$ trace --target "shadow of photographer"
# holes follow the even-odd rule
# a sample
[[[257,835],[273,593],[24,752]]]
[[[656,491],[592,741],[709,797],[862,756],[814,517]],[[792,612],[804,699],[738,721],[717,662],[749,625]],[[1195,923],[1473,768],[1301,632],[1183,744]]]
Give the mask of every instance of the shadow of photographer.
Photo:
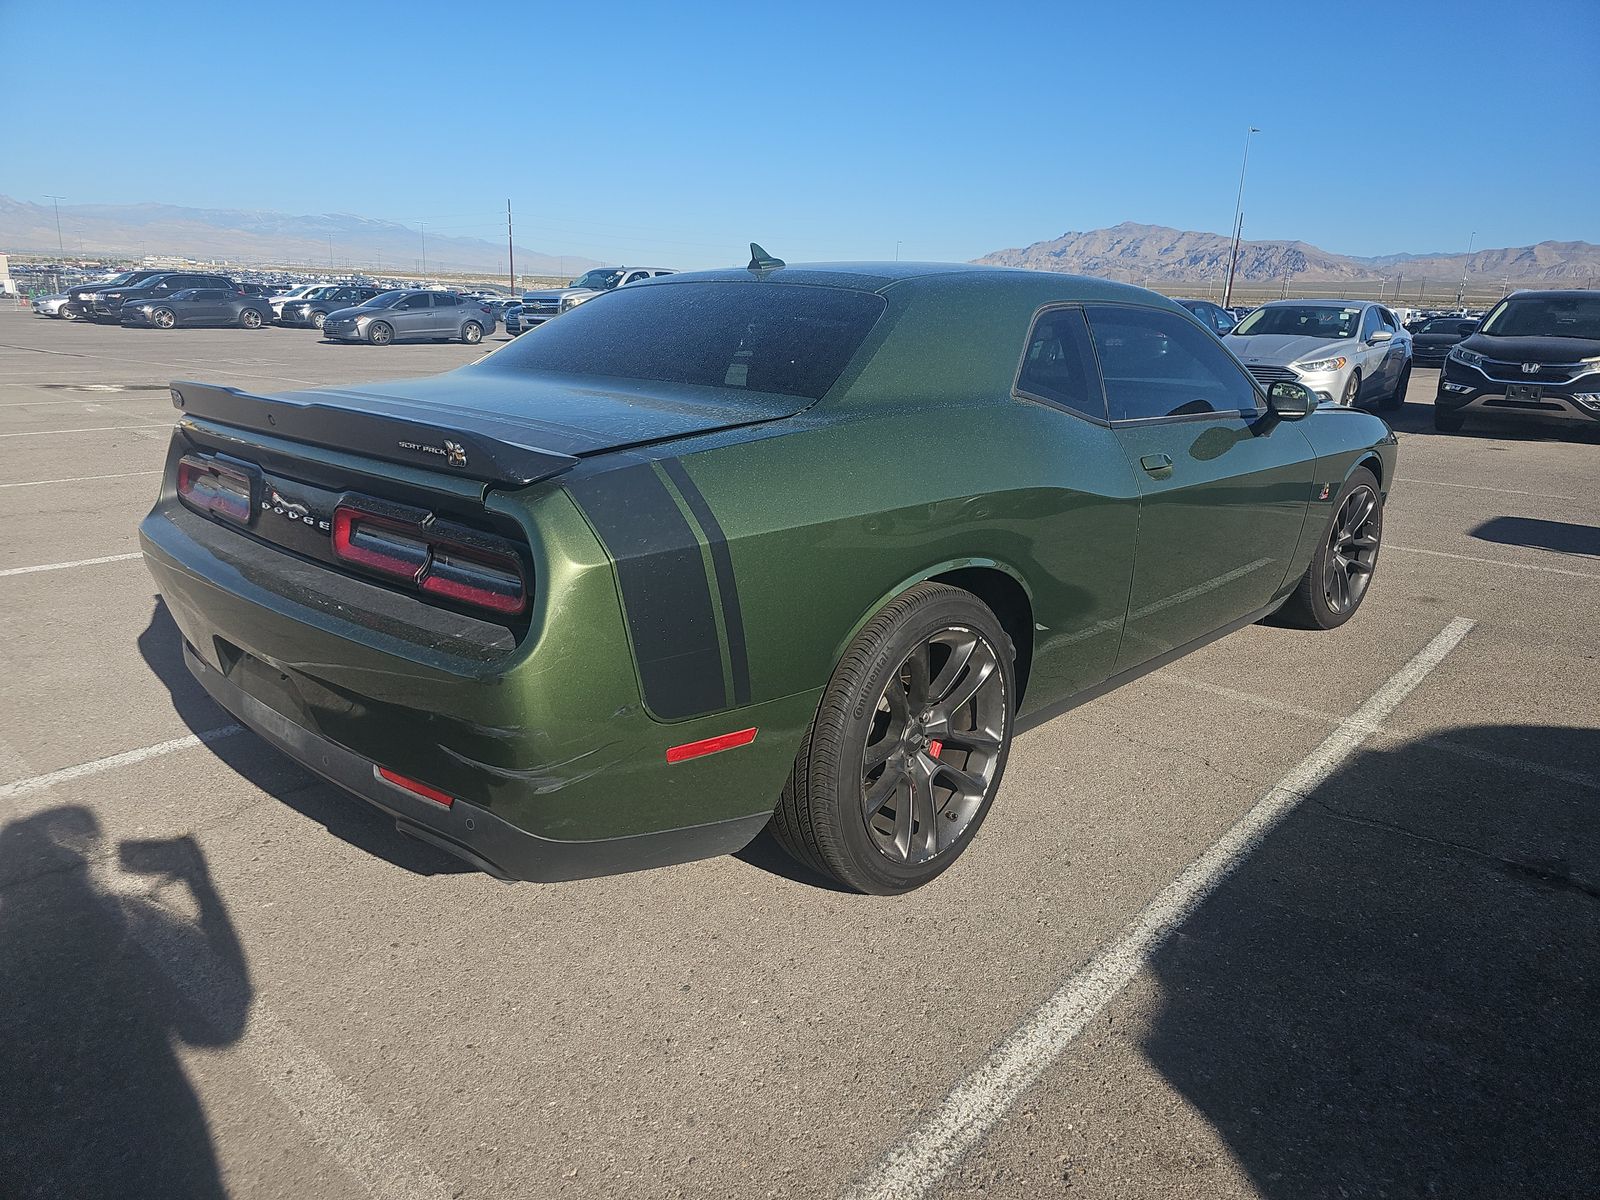
[[[65,805],[14,820],[0,829],[0,1121],[0,1193],[16,1200],[50,1197],[219,1197],[223,1188],[205,1114],[177,1055],[176,1046],[218,1048],[237,1042],[245,1030],[253,995],[245,955],[199,849],[191,838],[122,842],[117,864],[132,886],[113,893],[100,884],[95,859],[101,832],[92,812]]]
[[[1147,1057],[1216,1129],[1263,1196],[1291,1200],[1321,1197],[1572,1197],[1600,1195],[1600,1075],[1600,775],[1600,729],[1486,725],[1362,754],[1303,803],[1202,907],[1151,963],[1164,997],[1142,1046]]]

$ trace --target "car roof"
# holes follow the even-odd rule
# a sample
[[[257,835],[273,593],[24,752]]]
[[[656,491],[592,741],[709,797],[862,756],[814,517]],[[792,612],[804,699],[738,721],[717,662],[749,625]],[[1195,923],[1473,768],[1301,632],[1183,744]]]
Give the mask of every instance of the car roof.
[[[866,262],[800,263],[759,271],[743,267],[684,272],[635,283],[630,287],[669,287],[697,281],[737,281],[768,280],[794,285],[832,287],[879,293],[901,285],[914,286],[921,290],[968,287],[1011,280],[1041,293],[1041,303],[1055,300],[1119,301],[1176,306],[1173,301],[1145,289],[1092,276],[973,264],[916,262]]]
[[[1383,305],[1382,301],[1329,298],[1308,298],[1306,299],[1285,299],[1267,302],[1258,307],[1263,308],[1285,306],[1318,306],[1341,307],[1357,307],[1369,305]]]
[[[1600,296],[1600,289],[1526,289],[1512,292],[1510,296],[1504,298],[1536,298],[1540,299],[1563,298],[1578,296]]]

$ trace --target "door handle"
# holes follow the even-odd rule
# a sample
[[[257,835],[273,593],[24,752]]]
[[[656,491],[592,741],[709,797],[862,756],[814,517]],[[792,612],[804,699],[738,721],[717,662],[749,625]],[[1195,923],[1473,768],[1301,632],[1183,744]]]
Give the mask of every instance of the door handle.
[[[1173,466],[1171,458],[1165,453],[1143,455],[1140,461],[1143,469],[1154,477],[1163,478],[1171,474]]]

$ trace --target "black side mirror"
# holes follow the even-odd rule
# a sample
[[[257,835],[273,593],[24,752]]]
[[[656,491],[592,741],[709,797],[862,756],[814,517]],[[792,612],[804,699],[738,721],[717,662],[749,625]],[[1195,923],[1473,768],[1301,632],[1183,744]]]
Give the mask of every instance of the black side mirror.
[[[1302,384],[1290,381],[1281,381],[1270,384],[1267,391],[1268,405],[1273,414],[1283,420],[1297,420],[1306,417],[1317,407],[1317,401],[1314,393]]]

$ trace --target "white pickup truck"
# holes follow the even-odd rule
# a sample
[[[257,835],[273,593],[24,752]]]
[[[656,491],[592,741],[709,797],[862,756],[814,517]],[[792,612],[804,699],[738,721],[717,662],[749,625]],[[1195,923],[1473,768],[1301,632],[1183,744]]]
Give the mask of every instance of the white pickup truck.
[[[654,267],[606,267],[592,269],[571,282],[567,287],[530,291],[523,295],[520,305],[507,309],[505,315],[505,332],[514,336],[602,293],[638,280],[675,273],[673,269]]]

